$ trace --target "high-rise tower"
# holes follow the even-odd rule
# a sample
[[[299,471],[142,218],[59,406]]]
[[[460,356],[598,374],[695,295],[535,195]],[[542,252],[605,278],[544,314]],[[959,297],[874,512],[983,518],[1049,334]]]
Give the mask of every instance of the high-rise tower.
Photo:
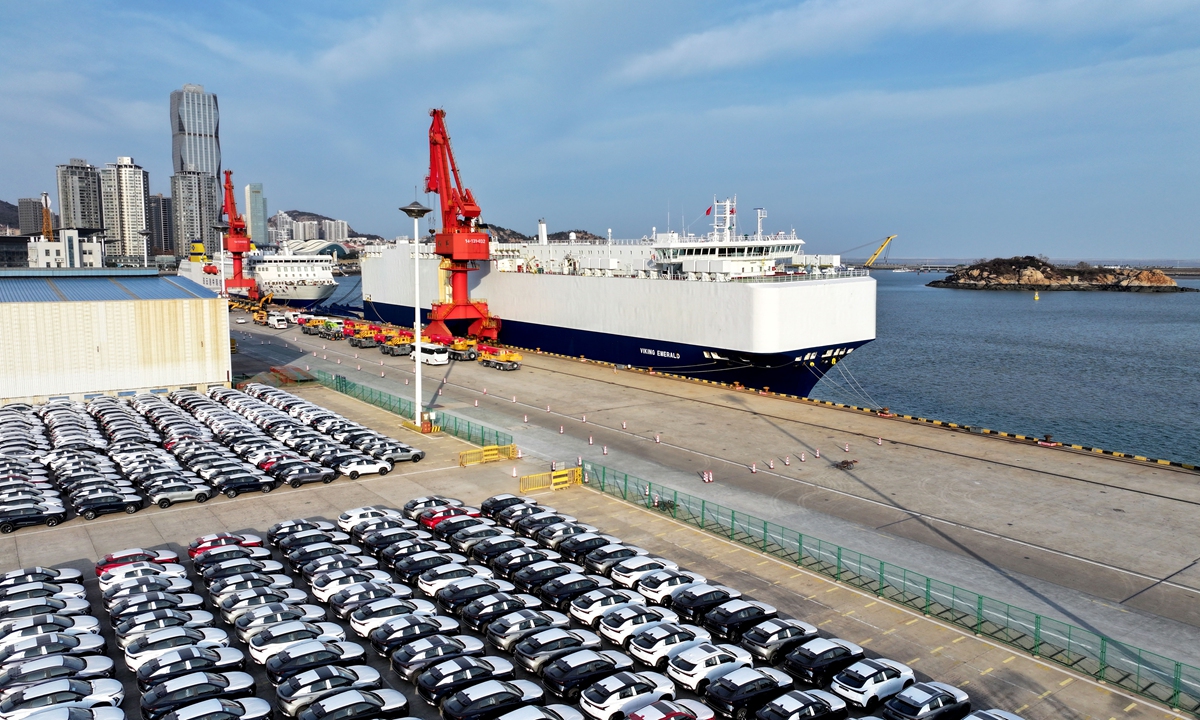
[[[176,256],[187,255],[193,242],[202,242],[208,254],[213,255],[220,247],[220,236],[212,227],[218,222],[221,208],[218,178],[221,171],[218,101],[215,94],[205,92],[202,85],[185,84],[181,90],[173,91],[170,96],[170,119],[172,135],[172,158],[174,174],[171,179]]]
[[[268,231],[267,199],[263,196],[263,187],[261,183],[252,183],[246,185],[244,189],[245,198],[244,207],[248,233],[253,243],[258,247],[263,247],[271,243]]]
[[[65,228],[98,230],[104,227],[101,203],[100,170],[83,159],[71,158],[68,164],[57,166],[57,180],[61,226]]]
[[[148,173],[134,162],[132,157],[119,157],[116,163],[109,163],[100,171],[102,204],[105,234],[106,239],[117,248],[116,254],[130,258],[143,258],[148,251],[147,238],[141,233],[149,227],[148,201],[149,195]]]

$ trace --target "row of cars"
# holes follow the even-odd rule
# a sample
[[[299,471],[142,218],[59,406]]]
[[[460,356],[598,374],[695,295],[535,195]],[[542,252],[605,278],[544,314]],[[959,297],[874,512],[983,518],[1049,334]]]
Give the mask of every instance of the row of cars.
[[[868,658],[863,648],[842,639],[821,637],[816,628],[686,570],[530,500],[499,495],[472,509],[448,498],[420,498],[406,505],[399,518],[371,518],[349,528],[351,534],[435,609],[416,605],[420,598],[373,599],[351,612],[352,626],[447,720],[490,720],[510,710],[555,699],[574,704],[592,720],[683,718],[786,720],[848,716],[851,707],[895,720],[965,717],[970,713],[970,698],[959,688],[934,681],[918,682],[911,668],[888,658]],[[540,676],[543,691],[504,678],[513,667]],[[1013,720],[1016,716],[997,709],[974,713],[973,718]],[[704,704],[676,698],[684,689],[700,695]],[[377,541],[384,533],[396,538],[390,545]],[[470,631],[483,632],[484,643],[469,635]],[[486,656],[493,649],[510,657]]]
[[[134,513],[149,504],[165,508],[180,502],[205,502],[219,493],[231,498],[245,492],[269,492],[284,484],[294,487],[316,482],[328,483],[343,475],[355,479],[368,473],[387,474],[400,461],[420,462],[425,453],[288,393],[264,385],[252,385],[244,392],[214,386],[205,394],[183,389],[165,396],[149,394],[123,399],[101,396],[83,403],[60,399],[40,405],[12,404],[0,408],[0,534],[31,525],[57,526],[72,513],[89,520],[111,513]]]

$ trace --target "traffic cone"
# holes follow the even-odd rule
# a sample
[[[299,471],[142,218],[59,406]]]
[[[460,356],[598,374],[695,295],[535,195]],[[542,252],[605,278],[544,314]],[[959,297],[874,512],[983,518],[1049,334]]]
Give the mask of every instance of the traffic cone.
[[[513,479],[518,477],[517,472],[517,468],[513,466],[512,471],[512,475]]]
[[[849,452],[849,446],[847,442],[844,446],[844,450],[845,452]]]
[[[550,412],[550,407],[548,404],[546,407],[546,412]]]
[[[602,453],[603,455],[607,455],[608,454],[606,445],[604,445],[603,448]]]
[[[357,366],[357,370],[361,371],[361,364],[358,364]]]
[[[482,393],[483,395],[487,395],[487,387],[483,388],[483,392]]]
[[[757,473],[756,463],[752,463],[751,468],[751,472],[753,473]]]
[[[516,403],[516,395],[512,396],[512,402],[515,403]]]
[[[564,426],[560,425],[560,434],[564,434]]]
[[[406,378],[405,380],[405,384],[406,386],[409,385],[409,379]]]
[[[806,459],[806,453],[802,452],[800,456],[800,461],[805,463]]]
[[[882,444],[882,440],[880,436],[878,439],[877,437],[877,445],[881,446]]]
[[[819,449],[815,449],[814,452],[815,459],[820,457],[820,453]]]
[[[479,406],[479,402],[477,398],[474,402],[474,406],[477,407]]]
[[[517,459],[522,459],[523,457],[523,453],[520,447],[518,447],[517,450]]]
[[[340,358],[337,358],[336,361],[337,364],[341,364]]]
[[[655,436],[655,441],[656,443],[660,443],[660,437],[657,433]]]
[[[586,414],[585,414],[583,415],[582,416],[582,422],[586,423]]]
[[[523,422],[527,423],[528,421],[528,415],[526,414],[525,413]]]
[[[769,469],[774,469],[774,465],[773,460],[769,460],[768,465]]]
[[[592,436],[589,436],[589,445],[593,445],[593,440]]]
[[[790,454],[789,456],[785,456],[784,462],[785,466],[790,466]]]

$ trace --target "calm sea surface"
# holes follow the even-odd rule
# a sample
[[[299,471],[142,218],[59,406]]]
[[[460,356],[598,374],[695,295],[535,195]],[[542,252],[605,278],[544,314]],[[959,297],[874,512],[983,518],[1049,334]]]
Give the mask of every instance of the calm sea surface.
[[[1047,292],[1035,303],[1032,293],[946,290],[923,286],[940,275],[874,272],[878,284],[877,339],[853,353],[815,388],[814,397],[861,406],[887,406],[897,412],[1028,435],[1052,434],[1056,440],[1193,463],[1200,460],[1200,293],[1160,294],[1092,292]],[[333,301],[361,306],[360,277],[342,277]],[[1199,288],[1200,281],[1181,282]]]
[[[1192,463],[1200,459],[1200,293],[1160,294],[1097,292],[1046,292],[1035,302],[1032,293],[935,289],[923,285],[939,275],[877,272],[877,340],[859,349],[816,386],[814,397],[857,405],[886,406],[897,412],[1029,435],[1052,434],[1056,440]],[[1195,280],[1180,283],[1200,288]]]

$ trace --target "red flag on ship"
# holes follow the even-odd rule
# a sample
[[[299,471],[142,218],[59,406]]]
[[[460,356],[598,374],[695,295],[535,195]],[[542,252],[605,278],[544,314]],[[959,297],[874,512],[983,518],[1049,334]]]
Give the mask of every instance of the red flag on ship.
[[[736,214],[736,208],[732,208],[730,211],[730,214]]]
[[[707,216],[711,215],[713,207],[711,205],[706,211],[705,215]]]

